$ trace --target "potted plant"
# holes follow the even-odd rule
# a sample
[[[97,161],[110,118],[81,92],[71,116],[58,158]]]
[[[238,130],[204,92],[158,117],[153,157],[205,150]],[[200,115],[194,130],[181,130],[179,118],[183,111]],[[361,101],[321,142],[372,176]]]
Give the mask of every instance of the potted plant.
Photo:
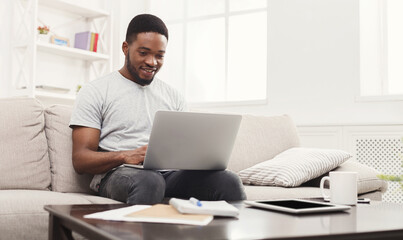
[[[38,40],[41,41],[45,42],[49,42],[50,37],[49,36],[48,34],[50,30],[49,27],[44,25],[45,26],[39,26],[37,27],[38,33]]]

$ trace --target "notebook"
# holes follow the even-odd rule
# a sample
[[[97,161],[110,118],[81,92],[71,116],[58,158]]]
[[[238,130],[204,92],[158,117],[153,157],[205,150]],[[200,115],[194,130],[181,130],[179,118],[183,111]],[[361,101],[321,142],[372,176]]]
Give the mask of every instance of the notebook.
[[[241,115],[204,113],[188,112],[164,111],[158,111],[155,116],[147,150],[144,162],[142,166],[125,164],[125,166],[134,167],[143,167],[144,169],[165,170],[171,169],[190,170],[225,170],[228,164],[239,128],[241,120]]]

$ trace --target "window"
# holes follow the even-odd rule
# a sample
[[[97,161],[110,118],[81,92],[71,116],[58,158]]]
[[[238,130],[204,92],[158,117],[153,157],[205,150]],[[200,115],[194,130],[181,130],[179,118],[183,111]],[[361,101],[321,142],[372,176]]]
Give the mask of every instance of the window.
[[[360,0],[360,84],[361,96],[384,96],[403,95],[403,29],[401,25],[403,21],[403,1],[399,0]]]
[[[183,0],[150,0],[150,12],[162,18],[169,28],[170,36],[164,66],[159,73],[159,77],[183,92],[190,103],[258,102],[262,99],[265,103],[267,91],[267,0],[193,0],[189,1]]]

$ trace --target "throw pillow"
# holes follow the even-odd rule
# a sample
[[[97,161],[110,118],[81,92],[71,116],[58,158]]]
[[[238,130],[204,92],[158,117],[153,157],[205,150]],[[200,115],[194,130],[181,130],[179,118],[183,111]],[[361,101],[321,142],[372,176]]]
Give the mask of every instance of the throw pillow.
[[[262,162],[239,172],[239,176],[244,184],[257,185],[279,186],[286,187],[296,187],[307,181],[320,176],[328,172],[343,163],[352,156],[348,153],[341,150],[306,148],[291,148],[275,156],[273,159]]]

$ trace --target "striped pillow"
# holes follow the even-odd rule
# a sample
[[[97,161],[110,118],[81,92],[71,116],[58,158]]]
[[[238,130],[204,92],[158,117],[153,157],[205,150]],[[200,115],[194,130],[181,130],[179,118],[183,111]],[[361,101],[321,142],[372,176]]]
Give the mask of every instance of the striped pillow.
[[[244,184],[256,185],[280,186],[285,187],[297,187],[303,183],[320,176],[339,166],[352,156],[348,153],[341,150],[306,148],[290,148],[271,159],[260,163],[239,172],[239,176]]]

